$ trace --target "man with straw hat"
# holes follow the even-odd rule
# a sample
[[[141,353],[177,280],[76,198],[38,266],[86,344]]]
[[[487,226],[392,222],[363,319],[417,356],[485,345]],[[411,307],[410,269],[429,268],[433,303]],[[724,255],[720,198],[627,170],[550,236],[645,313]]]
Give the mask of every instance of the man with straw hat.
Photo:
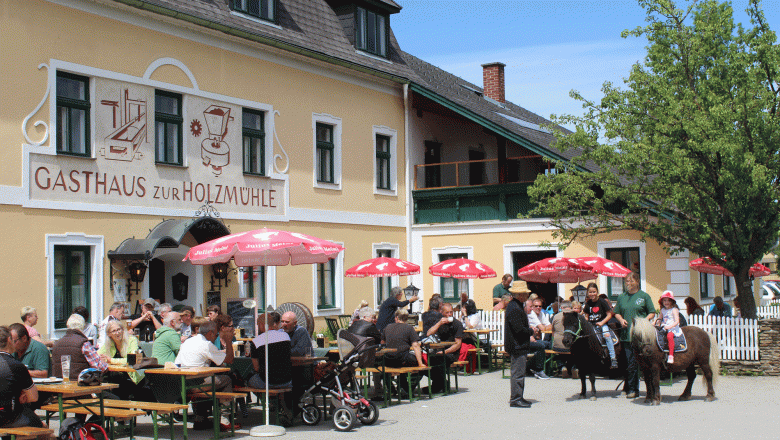
[[[511,359],[510,390],[510,397],[509,406],[515,408],[531,408],[531,403],[523,398],[526,367],[526,358],[530,348],[530,338],[533,334],[533,330],[529,327],[528,318],[525,310],[524,303],[530,291],[525,281],[515,281],[508,290],[512,294],[513,298],[506,307],[505,318],[505,335],[504,339],[505,349],[510,355]]]

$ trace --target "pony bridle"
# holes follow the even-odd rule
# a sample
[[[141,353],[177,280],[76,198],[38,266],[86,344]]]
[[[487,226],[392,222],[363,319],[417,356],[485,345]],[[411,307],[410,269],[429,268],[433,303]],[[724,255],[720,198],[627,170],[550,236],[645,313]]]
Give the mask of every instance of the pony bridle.
[[[577,316],[578,328],[576,332],[568,329],[564,330],[564,334],[568,333],[574,336],[574,341],[572,341],[572,345],[577,340],[583,336],[580,334],[582,330],[582,323],[581,318],[578,314]]]

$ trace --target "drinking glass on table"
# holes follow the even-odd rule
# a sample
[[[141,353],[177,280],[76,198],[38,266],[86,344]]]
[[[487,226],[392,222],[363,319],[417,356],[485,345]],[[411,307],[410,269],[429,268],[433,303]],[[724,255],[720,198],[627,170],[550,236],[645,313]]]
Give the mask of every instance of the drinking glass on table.
[[[71,357],[70,355],[62,355],[61,358],[61,364],[63,379],[64,382],[70,382],[70,378],[69,377],[70,373]]]

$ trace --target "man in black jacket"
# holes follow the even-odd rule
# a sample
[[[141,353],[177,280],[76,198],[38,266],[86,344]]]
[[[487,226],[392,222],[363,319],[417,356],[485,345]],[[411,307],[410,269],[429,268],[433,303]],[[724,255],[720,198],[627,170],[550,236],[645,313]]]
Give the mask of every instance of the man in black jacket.
[[[527,314],[525,312],[524,302],[530,292],[525,282],[514,283],[510,291],[513,298],[506,307],[505,316],[505,350],[510,354],[511,358],[510,397],[509,406],[519,408],[530,408],[531,403],[523,398],[526,367],[526,359],[530,346],[530,338],[533,334],[533,330],[529,326]]]
[[[360,309],[359,314],[360,319],[355,322],[346,330],[356,335],[373,338],[376,344],[380,344],[381,340],[381,335],[374,322],[375,312],[369,307],[364,307]]]

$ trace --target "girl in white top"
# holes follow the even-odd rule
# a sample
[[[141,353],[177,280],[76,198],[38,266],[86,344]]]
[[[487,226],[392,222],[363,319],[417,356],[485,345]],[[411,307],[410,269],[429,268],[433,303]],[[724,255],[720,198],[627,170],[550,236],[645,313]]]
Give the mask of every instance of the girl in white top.
[[[672,292],[667,290],[663,292],[659,300],[661,308],[659,317],[657,322],[663,330],[667,331],[667,338],[669,350],[669,355],[667,361],[668,364],[673,364],[674,360],[674,337],[682,334],[679,318],[679,311]]]

